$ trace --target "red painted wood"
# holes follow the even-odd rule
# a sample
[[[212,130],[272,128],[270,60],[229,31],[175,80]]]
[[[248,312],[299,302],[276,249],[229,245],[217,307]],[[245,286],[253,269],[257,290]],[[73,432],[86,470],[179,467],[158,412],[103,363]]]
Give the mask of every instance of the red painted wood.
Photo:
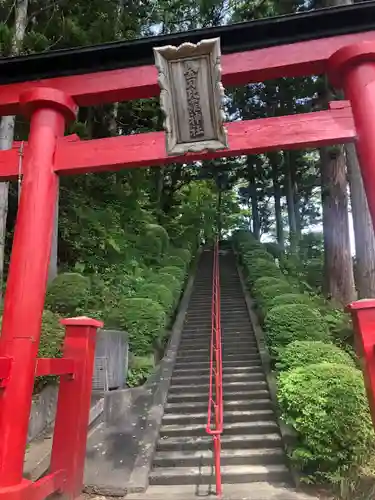
[[[73,374],[75,366],[73,360],[69,359],[59,358],[61,359],[45,358],[38,358],[36,363],[35,376],[39,376],[54,375],[58,376],[60,375]]]
[[[347,311],[351,312],[355,334],[355,345],[357,354],[361,361],[361,365],[364,373],[364,378],[373,424],[375,427],[375,299],[363,300],[354,302],[347,307]]]
[[[12,180],[17,179],[19,172],[19,161],[20,149],[22,142],[20,141],[14,141],[10,150],[0,151],[0,172],[1,170],[0,177],[3,175],[5,179]],[[58,144],[60,141],[75,142],[81,139],[75,134],[71,134],[57,139]],[[23,155],[25,156],[28,146],[27,141],[24,141],[23,148]],[[23,174],[23,171],[20,172]]]
[[[63,320],[62,322],[66,327],[66,333],[63,354],[65,358],[74,360],[75,366],[75,378],[61,377],[60,381],[50,469],[52,473],[61,470],[66,470],[66,482],[63,489],[63,494],[70,499],[78,498],[82,489],[87,435],[91,397],[93,368],[94,364],[96,333],[97,329],[103,326],[101,322],[84,317],[71,320]]]
[[[18,211],[4,304],[4,309],[0,342],[0,356],[12,358],[12,366],[9,379],[0,399],[0,488],[20,484],[22,480],[24,457],[34,381],[36,358],[39,344],[54,220],[54,213],[57,195],[58,180],[53,170],[55,151],[58,137],[64,134],[65,122],[63,114],[55,109],[52,99],[56,98],[56,89],[49,93],[47,88],[41,93],[37,88],[32,94],[28,93],[27,100],[39,102],[40,107],[33,112],[30,129],[29,144],[24,163],[24,181]],[[75,106],[69,96],[60,96],[58,108],[64,100],[67,108],[64,114],[72,113]]]
[[[57,144],[55,168],[59,174],[66,175],[126,168],[155,166],[175,162],[182,163],[199,159],[255,153],[284,148],[314,147],[350,141],[356,135],[349,103],[341,100],[332,110],[273,118],[227,123],[230,149],[213,153],[198,153],[175,157],[167,156],[165,150],[165,137],[163,132],[149,133],[95,140],[64,143]],[[17,178],[18,172],[18,150],[0,151],[0,178],[5,179]]]
[[[0,388],[6,387],[5,386],[10,375],[12,359],[5,357],[1,357],[0,360]]]
[[[366,32],[303,42],[225,55],[222,56],[223,84],[226,86],[243,85],[247,83],[267,80],[284,76],[300,76],[325,73],[326,67],[326,61],[331,55],[343,46],[365,40],[375,40],[375,31]],[[157,72],[155,66],[143,66],[103,72],[49,79],[33,82],[35,86],[52,87],[62,90],[73,97],[79,106],[86,106],[111,102],[124,101],[157,96],[160,92],[157,80]],[[30,81],[16,84],[5,85],[0,87],[0,115],[16,114],[18,109],[19,94],[30,88]]]
[[[228,150],[209,153],[193,153],[177,157],[166,156],[164,133],[150,133],[65,144],[58,147],[56,157],[56,171],[61,175],[103,171],[137,167],[145,167],[177,162],[184,163],[195,160],[226,156],[235,156],[285,148],[293,148],[314,147],[346,142],[356,137],[350,108],[345,101],[340,109],[305,114],[230,123],[227,124],[229,146]],[[0,153],[0,173],[3,164]]]
[[[345,47],[333,55],[329,62],[329,75],[332,82],[337,86],[343,87],[346,97],[350,99],[352,107],[354,121],[357,132],[356,144],[360,162],[363,180],[373,224],[375,229],[375,133],[375,46],[375,42],[365,42]]]

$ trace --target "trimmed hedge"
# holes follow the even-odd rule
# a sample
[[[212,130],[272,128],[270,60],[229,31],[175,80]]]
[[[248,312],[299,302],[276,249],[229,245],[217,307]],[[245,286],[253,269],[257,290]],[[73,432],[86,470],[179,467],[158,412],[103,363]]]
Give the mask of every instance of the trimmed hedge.
[[[250,265],[246,266],[248,274],[248,280],[252,286],[259,278],[266,277],[270,277],[282,279],[283,275],[282,273],[273,262],[265,259],[255,259]]]
[[[318,363],[324,363],[343,364],[343,365],[355,367],[354,359],[347,353],[332,343],[325,343],[321,341],[293,341],[280,351],[279,361],[276,365],[276,369],[279,371],[285,371]]]
[[[163,259],[163,266],[168,267],[175,267],[181,269],[185,272],[186,265],[186,261],[185,261],[178,256],[168,256]]]
[[[263,312],[264,313],[273,307],[271,304],[275,296],[277,296],[292,292],[293,290],[292,286],[286,282],[280,281],[280,283],[276,283],[269,286],[260,288],[256,294],[259,301],[260,306]]]
[[[160,269],[161,273],[170,275],[174,277],[178,282],[182,283],[185,277],[185,269],[183,268],[178,267],[174,266],[167,266]]]
[[[192,257],[191,253],[188,249],[182,248],[178,248],[174,247],[169,249],[169,255],[178,257],[183,260],[186,265],[190,263]]]
[[[153,345],[154,341],[163,335],[166,324],[166,315],[161,305],[153,300],[146,298],[122,298],[117,309],[110,311],[105,322],[106,327],[119,328],[128,332],[130,349],[132,353],[138,356],[143,356],[153,352]]]
[[[168,289],[165,285],[161,284],[151,283],[143,283],[136,292],[136,297],[150,299],[154,301],[159,303],[163,308],[166,313],[170,312],[174,302],[173,295],[170,289]]]
[[[279,295],[275,296],[271,301],[270,299],[269,307],[272,308],[278,306],[293,304],[301,304],[308,305],[314,307],[319,308],[321,304],[320,298],[316,298],[306,294],[298,293],[286,293]]]
[[[284,278],[263,277],[257,279],[254,284],[253,287],[254,292],[256,293],[260,291],[264,288],[275,285],[288,284],[288,281]]]
[[[371,452],[374,441],[374,435],[361,371],[346,365],[326,363],[320,363],[298,368],[282,373],[279,378],[278,395],[283,420],[294,428],[298,436],[298,443],[291,456],[294,463],[312,480],[326,480],[337,483],[343,478],[350,468],[359,467]]]
[[[264,259],[274,263],[274,260],[271,254],[268,253],[265,249],[261,248],[253,248],[255,249],[248,250],[243,254],[242,259],[243,263],[248,264],[246,265],[251,265],[254,260],[257,259]]]
[[[285,347],[291,342],[297,340],[313,340],[330,341],[329,333],[325,323],[319,311],[307,305],[301,304],[290,304],[272,308],[267,314],[264,322],[266,336],[271,352],[275,355],[279,355],[279,348]]]
[[[182,283],[178,280],[172,275],[165,272],[165,269],[163,269],[158,273],[150,276],[149,282],[159,284],[165,285],[172,293],[175,301],[177,300],[181,292],[182,287]]]
[[[46,307],[52,311],[66,316],[79,314],[83,313],[87,309],[90,295],[90,286],[91,286],[89,278],[85,277],[78,273],[60,273],[48,287],[46,298]]]

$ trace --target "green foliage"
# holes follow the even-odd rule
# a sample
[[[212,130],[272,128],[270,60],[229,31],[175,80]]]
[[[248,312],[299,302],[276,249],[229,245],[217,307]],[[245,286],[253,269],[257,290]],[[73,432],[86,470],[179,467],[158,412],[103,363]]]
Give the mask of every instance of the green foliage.
[[[174,266],[167,266],[162,268],[161,267],[160,272],[163,274],[167,274],[172,276],[182,285],[185,275],[185,270],[181,268]]]
[[[283,258],[284,254],[284,250],[276,243],[266,243],[265,246],[266,251],[274,258],[279,260]]]
[[[38,354],[38,357],[47,358],[51,358],[60,357],[62,344],[64,339],[65,331],[64,327],[60,323],[60,319],[58,315],[48,310],[44,310],[43,312],[41,336]]]
[[[172,293],[175,300],[179,297],[182,288],[182,284],[171,274],[166,273],[164,269],[163,270],[150,276],[148,281],[151,283],[155,283],[166,286]]]
[[[251,264],[247,266],[248,280],[252,286],[259,278],[264,277],[270,277],[282,279],[283,275],[276,265],[268,260],[264,259],[255,259]]]
[[[279,285],[288,284],[287,280],[283,277],[279,278],[267,277],[263,277],[257,279],[254,284],[253,287],[254,292],[257,293],[261,291],[264,288],[275,285]]]
[[[186,248],[182,248],[170,247],[168,252],[170,257],[178,257],[187,265],[190,263],[192,256],[191,252]]]
[[[250,267],[251,267],[253,261],[257,259],[261,259],[270,261],[270,262],[274,263],[274,259],[272,255],[265,250],[264,248],[258,247],[246,251],[246,252],[242,254],[242,260],[244,264]]]
[[[267,287],[260,288],[256,295],[261,308],[264,313],[268,311],[272,306],[271,304],[275,297],[289,293],[291,293],[293,290],[292,286],[289,283],[280,281],[282,282],[274,284]]]
[[[307,283],[313,287],[318,290],[322,290],[323,278],[323,260],[320,258],[316,258],[310,260],[305,266],[304,272],[305,274]]]
[[[356,367],[354,361],[349,354],[333,344],[319,341],[294,341],[281,350],[278,363],[276,365],[277,371],[285,371],[300,367],[304,367],[311,364],[322,363],[342,364],[343,365]]]
[[[275,355],[279,355],[279,348],[285,347],[291,342],[297,340],[314,340],[329,341],[330,337],[325,323],[319,311],[307,305],[301,304],[290,304],[275,307],[269,310],[265,319],[265,328],[266,336],[271,352]]]
[[[152,372],[154,368],[154,360],[152,355],[150,356],[132,356],[129,363],[129,368],[126,383],[128,387],[136,387],[141,385],[145,383]]]
[[[373,450],[374,436],[362,374],[359,370],[347,365],[324,363],[310,365],[285,372],[279,376],[278,397],[282,412],[282,419],[297,431],[298,443],[291,455],[292,460],[310,480],[326,480],[336,483],[352,468],[360,465]]]
[[[90,293],[90,281],[88,278],[76,273],[63,273],[58,275],[48,287],[46,298],[46,305],[51,311],[56,312],[62,315],[72,315],[81,314],[87,310]]]
[[[143,283],[136,291],[136,297],[141,298],[147,298],[159,303],[163,308],[166,313],[170,312],[174,302],[172,293],[165,285],[153,283]]]
[[[158,303],[148,298],[123,298],[120,302],[118,308],[109,312],[105,322],[105,327],[119,328],[128,332],[130,349],[132,353],[138,356],[143,356],[152,352],[154,343],[158,337],[163,335],[166,324],[166,315],[162,306]]]
[[[186,261],[177,256],[166,256],[163,260],[163,266],[165,266],[165,268],[169,268],[173,267],[178,268],[184,270],[186,269]]]
[[[269,308],[273,308],[273,307],[291,304],[303,304],[319,309],[322,304],[321,298],[315,296],[311,296],[307,294],[297,293],[293,293],[287,293],[275,296],[274,298],[270,300],[269,304]]]

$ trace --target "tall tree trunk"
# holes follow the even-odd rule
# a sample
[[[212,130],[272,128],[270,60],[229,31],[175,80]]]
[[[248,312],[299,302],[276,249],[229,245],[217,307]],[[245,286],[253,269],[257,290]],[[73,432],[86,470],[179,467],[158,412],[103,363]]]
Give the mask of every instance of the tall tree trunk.
[[[359,298],[368,298],[375,297],[375,241],[374,230],[365,193],[356,150],[354,144],[349,144],[345,146],[347,162],[348,177],[351,195],[351,201],[355,241],[356,253],[355,280]]]
[[[217,232],[219,241],[221,240],[222,234],[222,188],[221,183],[219,183],[218,188],[217,207]]]
[[[332,148],[324,148],[320,151],[321,161],[321,174],[323,217],[324,245],[324,279],[323,292],[326,297],[339,304],[346,305],[355,298],[355,294],[352,257],[351,258],[348,216],[348,203],[345,158],[343,146],[336,146]]]
[[[284,232],[282,215],[281,198],[281,188],[279,180],[279,166],[277,161],[274,157],[270,155],[270,162],[272,169],[272,173],[274,196],[275,211],[276,233],[277,241],[281,249],[285,248]]]
[[[298,244],[297,226],[296,215],[295,201],[293,181],[292,176],[292,167],[293,157],[290,152],[285,152],[286,164],[285,163],[286,170],[285,179],[286,181],[285,186],[286,190],[287,208],[288,213],[289,233],[290,252],[296,253]]]
[[[258,240],[260,240],[260,229],[261,231],[260,223],[260,219],[258,203],[258,197],[256,181],[255,170],[255,166],[251,160],[251,157],[247,157],[247,165],[249,184],[249,193],[251,205],[252,230],[254,237]]]
[[[17,0],[14,5],[15,13],[14,29],[12,38],[10,55],[15,56],[19,54],[23,44],[27,23],[28,0]],[[2,297],[2,293],[4,277],[4,268],[5,246],[8,208],[8,202],[9,182],[0,182],[0,300]],[[0,150],[6,150],[11,149],[14,137],[15,116],[6,116],[1,118],[0,127]]]
[[[360,298],[375,296],[375,241],[365,193],[358,163],[356,152],[353,144],[345,147],[347,170],[351,193],[351,197],[355,239],[357,259],[356,272],[356,280],[357,290]],[[353,0],[322,0],[322,7],[350,5],[354,3]],[[350,245],[349,236],[343,242],[347,247]],[[343,295],[349,295],[349,289],[350,283],[347,283],[348,290]],[[345,261],[343,271],[344,272],[348,265]],[[340,162],[344,168],[344,158]],[[344,154],[344,149],[342,148],[341,154]],[[349,253],[346,249],[344,253]]]

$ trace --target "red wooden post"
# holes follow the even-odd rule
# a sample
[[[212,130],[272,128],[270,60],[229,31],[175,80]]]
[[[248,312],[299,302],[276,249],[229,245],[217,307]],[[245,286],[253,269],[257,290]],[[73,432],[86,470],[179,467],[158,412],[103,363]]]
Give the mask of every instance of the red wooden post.
[[[365,299],[354,302],[347,306],[347,310],[351,313],[355,332],[355,340],[357,353],[361,362],[370,409],[374,427],[375,427],[375,299]]]
[[[50,472],[52,473],[64,470],[66,474],[66,482],[63,488],[63,492],[68,500],[72,500],[78,497],[82,490],[88,425],[90,408],[96,335],[97,329],[102,327],[104,323],[85,317],[62,320],[62,324],[66,325],[66,333],[64,347],[64,357],[73,360],[75,365],[73,378],[68,376],[61,376],[60,383],[52,451]]]
[[[375,42],[364,42],[342,48],[333,55],[328,62],[328,69],[332,83],[338,88],[343,88],[346,97],[350,100],[357,133],[356,143],[360,161],[361,170],[373,224],[375,229],[375,122],[374,118],[375,114]]]
[[[0,487],[18,485],[22,480],[23,466],[36,360],[39,343],[54,219],[54,214],[57,192],[57,178],[54,172],[54,157],[57,138],[64,135],[65,119],[75,117],[76,107],[72,99],[60,91],[47,88],[38,88],[24,93],[21,97],[24,112],[31,116],[31,123],[29,139],[29,150],[25,157],[23,173],[23,187],[18,212],[6,292],[0,344],[0,356],[12,358],[10,375],[5,389],[0,391]]]

